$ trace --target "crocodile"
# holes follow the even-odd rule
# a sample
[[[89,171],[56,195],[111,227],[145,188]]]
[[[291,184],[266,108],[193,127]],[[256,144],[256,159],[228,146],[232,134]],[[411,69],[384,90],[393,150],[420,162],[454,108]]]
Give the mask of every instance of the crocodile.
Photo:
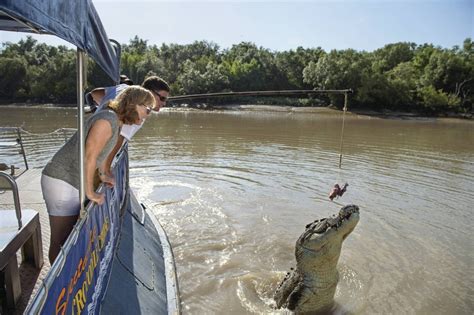
[[[295,246],[296,268],[287,273],[275,292],[274,297],[277,309],[286,308],[298,314],[319,314],[330,313],[335,307],[334,297],[339,277],[337,265],[341,250],[343,241],[355,228],[359,220],[359,207],[355,205],[348,205],[341,208],[337,216],[333,216],[317,220],[307,225],[305,230],[298,239]]]

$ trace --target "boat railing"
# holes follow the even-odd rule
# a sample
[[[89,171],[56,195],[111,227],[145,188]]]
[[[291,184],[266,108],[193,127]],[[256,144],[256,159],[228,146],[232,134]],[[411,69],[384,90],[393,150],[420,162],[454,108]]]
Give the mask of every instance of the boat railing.
[[[24,169],[18,173],[17,170],[21,169],[18,166],[18,161],[10,161],[12,163],[4,163],[9,161],[0,161],[0,170],[5,171],[10,170],[10,175],[15,178],[19,176],[27,170],[29,169],[27,158],[21,133],[22,129],[21,127],[0,127],[0,145],[1,151],[0,156],[3,160],[3,158],[9,158],[20,154],[22,158],[24,165]]]
[[[114,187],[107,187],[102,183],[96,191],[105,193],[105,202],[101,205],[89,202],[86,206],[86,214],[78,221],[43,282],[34,299],[25,313],[34,314],[81,313],[85,311],[90,314],[98,313],[100,309],[100,303],[105,293],[112,264],[112,260],[118,239],[120,228],[120,220],[128,201],[128,148],[125,144],[114,160],[113,169],[116,183]]]
[[[21,229],[23,224],[22,223],[21,207],[20,202],[19,194],[18,190],[18,186],[13,176],[5,173],[0,172],[0,190],[10,190],[12,191],[16,216],[18,224],[18,229]]]
[[[0,171],[6,172],[16,179],[31,168],[35,168],[40,166],[44,166],[43,156],[44,152],[56,152],[62,144],[68,141],[71,136],[78,130],[74,128],[60,128],[50,132],[46,132],[36,133],[26,130],[22,126],[8,127],[1,126],[0,129]]]

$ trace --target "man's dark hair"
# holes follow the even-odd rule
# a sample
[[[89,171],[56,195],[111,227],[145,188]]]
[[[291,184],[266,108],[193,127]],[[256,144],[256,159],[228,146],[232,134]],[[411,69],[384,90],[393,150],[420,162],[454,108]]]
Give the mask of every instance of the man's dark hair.
[[[148,90],[153,91],[157,91],[164,90],[168,92],[170,92],[170,88],[167,82],[161,78],[157,76],[150,76],[145,79],[142,84],[142,87],[146,88]]]
[[[133,81],[130,79],[125,75],[120,75],[120,82],[118,83],[122,84],[133,85]]]

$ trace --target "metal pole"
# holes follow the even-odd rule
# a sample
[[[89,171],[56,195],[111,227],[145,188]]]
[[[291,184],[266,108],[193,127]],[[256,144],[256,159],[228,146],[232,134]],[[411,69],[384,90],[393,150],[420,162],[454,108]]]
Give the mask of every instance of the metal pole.
[[[84,164],[85,146],[84,123],[84,67],[84,53],[81,49],[77,48],[77,102],[78,122],[77,120],[78,128],[78,144],[79,148],[78,152],[79,156],[79,173],[80,177],[79,196],[81,208],[80,211],[80,217],[84,217],[85,213],[84,203],[85,199],[85,179]]]
[[[84,52],[83,57],[83,84],[84,82],[83,89],[83,93],[87,88],[88,90],[88,82],[87,71],[89,62],[88,61],[88,57]],[[84,93],[83,94],[84,96]]]
[[[17,128],[17,133],[19,141],[19,142],[21,149],[21,153],[23,157],[26,170],[28,170],[29,169],[28,164],[26,157],[26,153],[23,144],[21,134],[21,127]]]
[[[19,231],[22,227],[22,217],[21,208],[17,184],[14,178],[10,175],[2,172],[1,174],[0,172],[0,177],[3,177],[9,184],[11,188],[13,195],[15,210],[18,223],[18,229]]]

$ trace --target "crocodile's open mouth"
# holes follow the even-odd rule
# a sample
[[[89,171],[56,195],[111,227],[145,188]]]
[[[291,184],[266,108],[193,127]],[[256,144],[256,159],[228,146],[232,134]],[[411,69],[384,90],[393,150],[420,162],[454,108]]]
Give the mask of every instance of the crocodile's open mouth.
[[[300,246],[312,251],[316,251],[333,239],[338,242],[337,238],[341,236],[343,240],[350,234],[357,224],[359,220],[359,207],[355,205],[347,205],[339,211],[338,215],[317,220],[307,225],[304,233],[300,237],[297,243]]]

